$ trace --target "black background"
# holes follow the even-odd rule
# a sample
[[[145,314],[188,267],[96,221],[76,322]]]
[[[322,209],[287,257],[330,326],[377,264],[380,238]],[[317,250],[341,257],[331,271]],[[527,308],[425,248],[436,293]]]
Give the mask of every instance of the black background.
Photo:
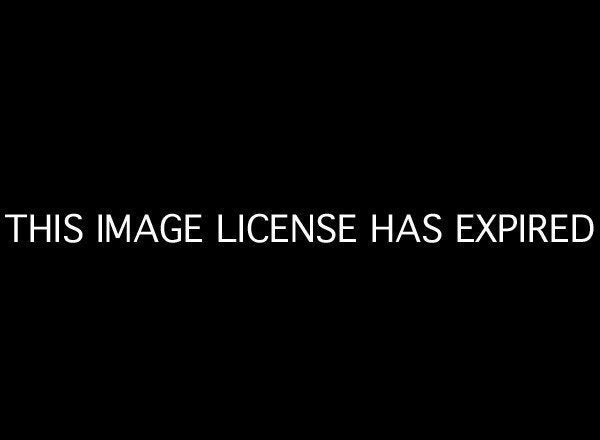
[[[114,421],[133,420],[135,426],[174,430],[187,421],[203,426],[207,419],[226,429],[273,428],[281,422],[288,433],[328,420],[331,430],[401,428],[407,419],[427,430],[473,428],[481,421],[488,430],[511,429],[515,422],[532,421],[531,427],[573,428],[573,413],[582,421],[588,412],[585,398],[593,392],[593,342],[597,335],[594,275],[597,241],[586,245],[518,246],[461,246],[455,243],[453,219],[457,213],[585,213],[597,219],[593,154],[597,94],[591,30],[580,17],[549,20],[539,15],[451,11],[310,14],[237,10],[218,15],[211,11],[153,15],[120,13],[100,20],[99,12],[63,22],[29,12],[7,34],[3,63],[3,109],[2,212],[42,213],[151,212],[201,213],[209,218],[219,212],[355,212],[361,214],[361,244],[318,247],[271,246],[259,248],[178,247],[14,246],[3,240],[3,324],[11,413],[22,416],[37,408],[53,426],[82,420],[88,426],[108,427]],[[447,222],[444,241],[438,246],[371,247],[365,221],[373,213],[440,213]]]

